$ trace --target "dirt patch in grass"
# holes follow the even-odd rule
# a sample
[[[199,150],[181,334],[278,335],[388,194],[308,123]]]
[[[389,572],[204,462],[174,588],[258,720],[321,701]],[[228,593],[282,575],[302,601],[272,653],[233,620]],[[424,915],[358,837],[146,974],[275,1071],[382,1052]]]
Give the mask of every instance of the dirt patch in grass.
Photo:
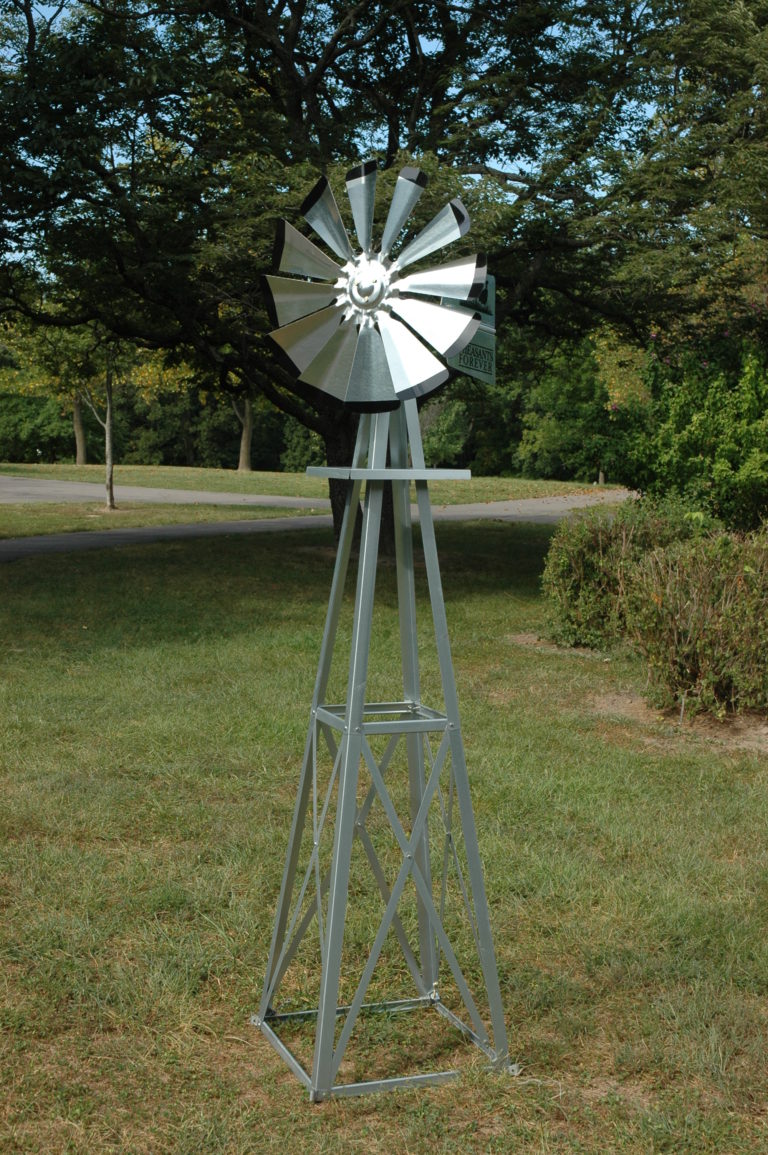
[[[660,711],[652,707],[638,694],[630,692],[613,692],[595,695],[587,703],[590,710],[600,716],[616,716],[648,726],[658,726],[661,722],[668,728],[673,727],[680,735],[687,735],[709,742],[714,742],[726,749],[755,751],[768,754],[768,720],[762,715],[747,714],[727,717],[721,720],[703,716],[685,717],[680,721],[679,713],[675,710]]]
[[[642,1112],[651,1111],[655,1105],[654,1095],[648,1087],[636,1081],[619,1080],[608,1077],[596,1077],[587,1085],[583,1085],[570,1089],[575,1098],[580,1098],[588,1103],[602,1103],[612,1099],[620,1101],[630,1108]]]
[[[591,711],[601,716],[608,715],[616,716],[648,725],[653,725],[665,720],[669,721],[672,717],[650,707],[641,695],[630,692],[606,692],[594,696],[588,700],[588,705]]]
[[[619,718],[658,730],[659,725],[664,725],[667,738],[671,727],[679,734],[718,744],[722,749],[744,750],[768,753],[768,718],[760,714],[743,714],[718,719],[707,716],[683,716],[682,721],[678,710],[658,710],[649,705],[640,694],[628,691],[596,694],[585,701],[586,708],[592,713],[601,717]],[[562,647],[532,632],[508,635],[507,640],[512,644],[542,653],[609,663],[611,658],[604,653],[584,647]]]

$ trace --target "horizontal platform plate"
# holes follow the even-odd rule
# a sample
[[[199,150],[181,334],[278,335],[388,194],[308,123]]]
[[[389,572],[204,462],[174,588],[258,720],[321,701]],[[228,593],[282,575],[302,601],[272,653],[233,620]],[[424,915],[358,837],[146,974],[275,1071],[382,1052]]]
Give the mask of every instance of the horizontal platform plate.
[[[399,733],[444,731],[449,724],[446,715],[425,706],[404,702],[367,703],[363,712],[362,733]],[[326,724],[337,730],[343,731],[346,724],[346,704],[318,706],[315,715],[318,722]]]
[[[459,469],[405,469],[389,468],[377,469],[342,467],[309,466],[306,470],[307,475],[319,477],[346,480],[423,481],[438,480],[471,480],[471,471]]]

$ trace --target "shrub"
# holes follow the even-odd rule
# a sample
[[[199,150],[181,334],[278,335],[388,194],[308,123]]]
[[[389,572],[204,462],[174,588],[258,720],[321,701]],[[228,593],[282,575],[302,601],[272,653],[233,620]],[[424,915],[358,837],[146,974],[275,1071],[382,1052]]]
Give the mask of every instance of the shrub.
[[[319,434],[301,425],[294,417],[286,417],[283,430],[284,447],[280,457],[280,466],[282,470],[289,472],[302,472],[310,465],[321,465],[325,463],[325,448]]]
[[[565,644],[598,647],[615,642],[625,632],[625,590],[628,571],[646,551],[700,534],[710,524],[702,514],[689,511],[678,498],[655,500],[644,498],[626,502],[615,514],[603,509],[562,521],[554,534],[545,564],[542,584],[550,602],[552,631],[556,639]]]
[[[715,513],[730,529],[747,530],[758,528],[768,512],[768,373],[764,354],[748,347],[730,351],[733,364],[687,357],[682,363],[663,372],[661,364],[656,363],[659,423],[649,443],[649,469],[654,485],[666,492],[674,488]]]
[[[648,662],[651,696],[657,705],[668,706],[679,703],[720,716],[727,711],[768,708],[768,534],[764,531],[746,538],[724,533],[672,544],[664,549],[654,549],[636,562],[630,573],[625,600],[628,634]]]

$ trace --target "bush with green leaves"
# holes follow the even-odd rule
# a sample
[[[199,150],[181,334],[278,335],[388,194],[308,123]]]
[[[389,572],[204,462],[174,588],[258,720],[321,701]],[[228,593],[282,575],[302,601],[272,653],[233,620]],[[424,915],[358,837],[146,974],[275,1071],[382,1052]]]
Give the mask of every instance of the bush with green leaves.
[[[718,716],[746,709],[768,710],[768,530],[745,537],[723,532],[676,543],[647,552],[631,569],[624,598],[628,635],[647,661],[652,699],[659,707],[680,704],[695,711],[700,709]]]
[[[707,508],[730,528],[744,530],[756,529],[768,513],[768,370],[764,353],[751,347],[725,350],[718,359],[706,349],[700,357],[687,356],[676,366],[656,361],[657,426],[649,447],[649,466],[653,487],[663,492],[674,489]]]
[[[297,419],[289,416],[284,419],[283,432],[283,447],[280,457],[280,469],[289,472],[304,472],[307,466],[325,464],[325,449],[320,435],[299,423]]]
[[[627,501],[614,513],[604,508],[561,521],[552,539],[543,574],[543,586],[550,602],[552,633],[560,643],[599,648],[616,642],[625,632],[625,597],[628,571],[647,551],[700,534],[713,523],[700,511],[692,510],[679,498],[671,497],[659,500],[644,498]]]
[[[428,401],[420,412],[424,452],[427,463],[434,467],[450,467],[462,461],[466,444],[472,425],[466,406],[461,400],[444,392]]]

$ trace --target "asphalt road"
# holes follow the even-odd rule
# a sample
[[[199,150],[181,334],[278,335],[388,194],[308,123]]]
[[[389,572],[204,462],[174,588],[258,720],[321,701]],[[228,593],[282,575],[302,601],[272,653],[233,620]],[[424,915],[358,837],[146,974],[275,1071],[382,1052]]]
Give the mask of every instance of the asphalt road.
[[[326,528],[333,524],[330,515],[321,515],[231,521],[51,534],[23,538],[0,540],[0,562],[52,553],[71,552],[169,540]],[[599,505],[616,505],[627,498],[628,490],[594,490],[565,496],[432,507],[435,520],[481,520],[524,521],[553,524],[574,510]],[[231,493],[218,493],[119,486],[116,490],[116,500],[156,503],[242,505],[302,508],[328,508],[328,500]],[[91,502],[104,499],[104,487],[98,484],[54,481],[0,476],[0,504],[31,502]]]

